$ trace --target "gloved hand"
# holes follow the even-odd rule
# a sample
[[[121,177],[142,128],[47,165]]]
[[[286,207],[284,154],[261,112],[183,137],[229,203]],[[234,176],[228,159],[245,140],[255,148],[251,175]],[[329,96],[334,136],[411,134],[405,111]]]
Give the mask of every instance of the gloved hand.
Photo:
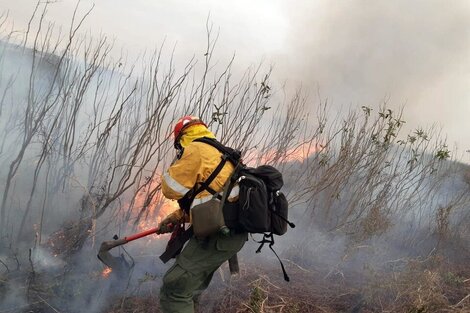
[[[164,218],[160,223],[158,227],[157,234],[161,234],[168,233],[172,232],[176,224],[180,223],[180,219],[179,215],[175,211]]]
[[[160,225],[159,225],[156,233],[159,234],[163,234],[172,232],[174,228],[175,224],[171,223],[167,223],[167,224],[160,223]]]

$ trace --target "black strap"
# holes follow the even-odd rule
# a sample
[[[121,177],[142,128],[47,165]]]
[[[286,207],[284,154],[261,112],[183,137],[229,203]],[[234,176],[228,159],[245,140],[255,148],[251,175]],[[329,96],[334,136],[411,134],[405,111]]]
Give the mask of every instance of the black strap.
[[[289,276],[288,276],[282,261],[281,260],[278,255],[273,248],[274,242],[274,237],[272,231],[270,234],[266,233],[263,235],[263,239],[260,241],[256,241],[255,239],[255,242],[260,243],[259,247],[256,251],[256,253],[260,253],[265,243],[269,243],[269,247],[275,255],[279,261],[283,272],[284,278],[285,281],[289,282],[290,280]]]
[[[227,160],[227,157],[224,153],[221,158],[223,158],[222,159],[218,165],[208,178],[197,188],[193,195],[195,196],[204,190],[208,190],[213,195],[217,193],[216,191],[215,191],[209,186],[221,171],[225,164]]]
[[[189,215],[189,207],[195,198],[197,194],[205,190],[209,191],[212,195],[218,195],[216,196],[220,201],[222,198],[214,189],[209,186],[221,171],[225,165],[229,157],[227,153],[219,149],[218,146],[223,146],[214,139],[204,137],[193,140],[211,145],[218,149],[222,154],[220,163],[218,165],[208,178],[198,186],[195,186],[190,190],[178,201],[182,209]]]
[[[212,189],[209,185],[222,169],[226,162],[229,161],[235,166],[235,170],[231,177],[236,173],[242,163],[240,162],[241,158],[241,152],[239,151],[225,146],[213,138],[205,137],[200,137],[193,141],[205,143],[212,146],[218,150],[222,153],[222,160],[212,174],[208,178],[200,187],[196,190],[195,195],[204,190],[208,190],[211,194],[215,195],[217,192]],[[217,197],[220,201],[222,199],[219,194]]]
[[[288,220],[270,207],[269,206],[269,210],[274,214],[280,218],[288,224],[291,228],[295,228],[296,226],[296,225]]]
[[[170,259],[174,258],[180,253],[183,248],[185,243],[193,236],[193,228],[191,225],[190,227],[179,234],[175,237],[170,239],[164,252],[160,257],[160,259],[164,262],[162,263],[167,263]]]

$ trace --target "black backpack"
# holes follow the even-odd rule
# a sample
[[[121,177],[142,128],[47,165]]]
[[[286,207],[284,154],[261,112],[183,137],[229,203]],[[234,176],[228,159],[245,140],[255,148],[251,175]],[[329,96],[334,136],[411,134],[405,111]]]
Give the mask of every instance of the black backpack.
[[[267,165],[263,165],[256,168],[247,167],[242,165],[237,168],[231,178],[231,186],[226,194],[228,194],[235,184],[238,184],[239,194],[238,208],[233,212],[227,212],[233,208],[227,205],[226,219],[226,223],[229,228],[240,229],[252,233],[272,233],[276,235],[282,235],[286,233],[288,224],[294,227],[296,226],[288,221],[288,203],[286,197],[280,190],[283,184],[282,174],[278,170],[271,166]]]
[[[236,231],[242,231],[263,234],[262,240],[257,241],[260,245],[256,252],[259,253],[265,244],[269,244],[269,246],[279,260],[283,271],[285,280],[289,282],[289,278],[280,259],[272,247],[274,244],[274,235],[282,235],[286,233],[288,224],[293,229],[296,225],[288,221],[288,202],[285,196],[280,190],[283,185],[283,181],[282,174],[274,167],[267,165],[262,165],[256,168],[248,167],[241,162],[241,152],[228,147],[226,147],[216,140],[211,138],[204,137],[194,140],[205,143],[210,145],[222,152],[222,161],[216,169],[204,183],[200,186],[195,194],[205,189],[214,194],[216,194],[208,186],[228,160],[235,166],[234,172],[230,178],[229,184],[226,184],[221,200],[224,204],[223,211],[226,226]],[[226,202],[227,197],[237,183],[239,190],[239,199],[236,203]]]

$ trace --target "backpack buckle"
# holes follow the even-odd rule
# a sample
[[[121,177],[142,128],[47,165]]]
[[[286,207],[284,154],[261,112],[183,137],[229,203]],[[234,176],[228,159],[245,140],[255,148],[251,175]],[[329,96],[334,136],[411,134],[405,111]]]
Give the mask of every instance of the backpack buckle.
[[[247,179],[246,178],[246,176],[241,176],[236,180],[238,184],[239,182],[240,184],[241,180]]]

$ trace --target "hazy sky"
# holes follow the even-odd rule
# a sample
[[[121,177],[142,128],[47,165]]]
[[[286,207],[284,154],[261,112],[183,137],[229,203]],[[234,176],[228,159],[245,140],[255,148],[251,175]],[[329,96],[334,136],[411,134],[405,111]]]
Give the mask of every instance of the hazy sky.
[[[286,80],[292,84],[301,84],[315,99],[318,89],[322,98],[328,98],[329,103],[338,108],[357,107],[364,105],[377,106],[386,98],[393,107],[405,106],[405,118],[410,129],[421,125],[425,127],[434,123],[446,133],[451,147],[456,142],[462,152],[470,148],[470,1],[400,0],[327,1],[249,0],[226,1],[218,0],[193,1],[173,0],[83,0],[80,5],[82,13],[94,3],[95,7],[84,28],[95,34],[103,33],[116,39],[116,47],[126,49],[132,56],[159,46],[164,38],[170,45],[177,43],[177,57],[186,57],[202,54],[205,44],[205,22],[209,14],[213,25],[221,30],[216,56],[226,58],[236,52],[237,64],[244,67],[262,61],[275,64],[275,78],[280,82]],[[0,0],[0,9],[8,11],[16,29],[23,29],[35,5],[36,0]],[[50,7],[48,19],[60,25],[68,26],[76,0],[60,0]],[[463,158],[470,160],[470,155]]]

